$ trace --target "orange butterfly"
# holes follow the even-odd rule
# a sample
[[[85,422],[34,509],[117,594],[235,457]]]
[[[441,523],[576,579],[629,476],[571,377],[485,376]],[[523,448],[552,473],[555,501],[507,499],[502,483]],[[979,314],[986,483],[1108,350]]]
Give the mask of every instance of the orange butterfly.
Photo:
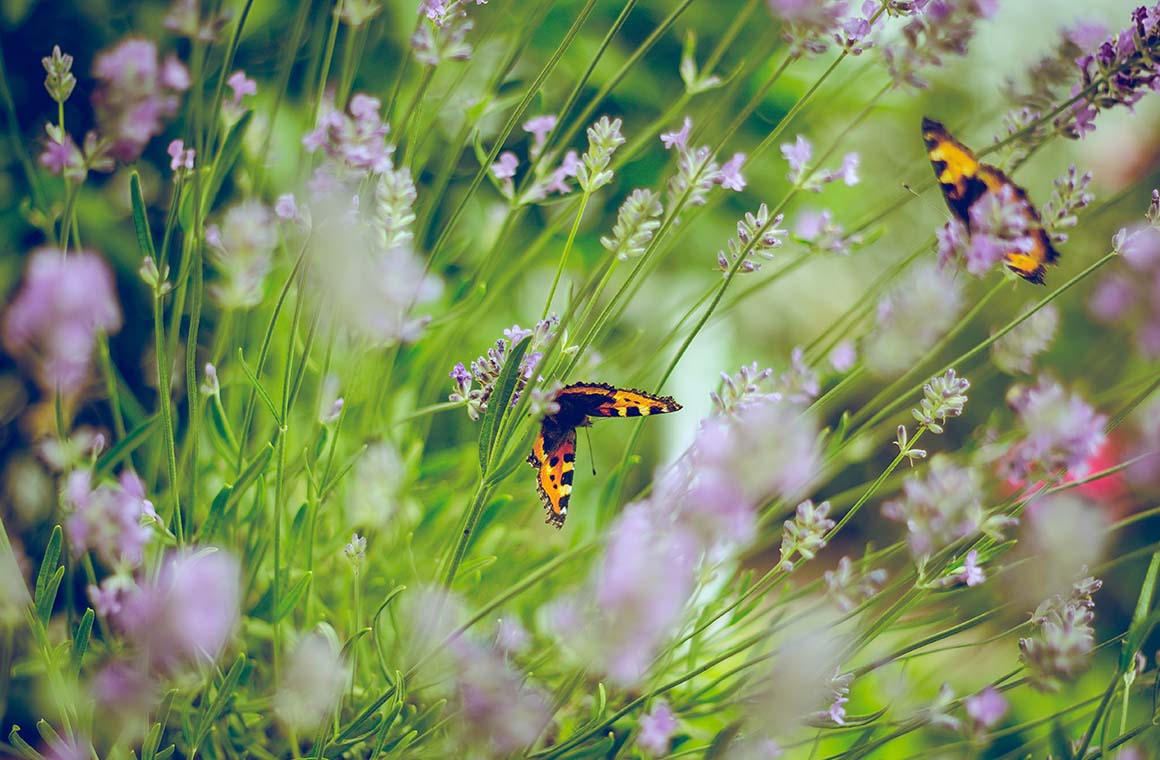
[[[1055,264],[1059,257],[1042,225],[1039,213],[1030,202],[1025,191],[997,167],[980,162],[972,151],[948,133],[942,123],[925,117],[922,122],[922,134],[931,163],[949,209],[964,224],[970,227],[969,209],[986,191],[997,192],[1004,186],[1009,186],[1017,197],[1025,202],[1027,227],[1032,230],[1034,247],[1028,252],[1008,251],[1005,255],[1006,266],[1020,276],[1033,283],[1043,284],[1047,264]]]
[[[544,418],[527,462],[537,469],[537,488],[546,508],[548,523],[561,528],[565,521],[572,488],[576,443],[576,428],[591,425],[590,417],[635,417],[674,412],[682,408],[674,399],[629,389],[619,389],[603,383],[576,383],[563,388],[555,398],[560,411]]]

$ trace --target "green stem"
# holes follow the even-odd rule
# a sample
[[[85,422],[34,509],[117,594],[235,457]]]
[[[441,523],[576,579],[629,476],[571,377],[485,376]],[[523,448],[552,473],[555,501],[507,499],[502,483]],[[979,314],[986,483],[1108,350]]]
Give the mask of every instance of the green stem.
[[[581,197],[580,206],[576,214],[563,250],[561,254],[556,272],[545,303],[543,312],[540,320],[546,319],[550,311],[553,299],[564,270],[586,207],[590,197],[589,193],[585,192]]]

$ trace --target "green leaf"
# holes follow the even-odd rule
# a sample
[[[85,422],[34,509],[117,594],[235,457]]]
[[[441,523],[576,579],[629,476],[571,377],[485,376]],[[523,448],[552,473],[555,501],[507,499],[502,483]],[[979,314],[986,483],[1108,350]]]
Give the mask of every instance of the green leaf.
[[[59,565],[50,578],[44,590],[44,594],[38,601],[36,605],[38,618],[46,628],[52,613],[57,593],[65,572],[65,568]]]
[[[176,746],[172,744],[157,753],[154,760],[167,760],[174,755]]]
[[[559,756],[562,760],[594,760],[609,757],[616,741],[615,735],[610,734],[590,744],[585,744],[566,752]]]
[[[1132,666],[1132,660],[1154,625],[1154,616],[1150,615],[1158,577],[1160,573],[1160,550],[1153,554],[1142,585],[1129,629],[1121,650],[1119,668],[1122,673]]]
[[[42,719],[36,723],[37,729],[44,743],[49,747],[59,747],[64,746],[64,742],[60,736],[46,720]]]
[[[239,362],[244,374],[254,388],[256,393],[263,403],[280,428],[282,424],[280,413],[270,397],[267,393],[257,377],[245,362],[243,349],[239,346],[238,353]]]
[[[271,620],[272,623],[276,623],[282,619],[294,609],[309,587],[312,579],[312,571],[307,571],[286,593],[278,602]]]
[[[253,111],[248,111],[230,130],[214,163],[214,171],[209,183],[207,183],[207,191],[204,198],[211,200],[218,197],[221,186],[240,154],[243,147],[245,132],[253,115]],[[208,207],[208,203],[202,206]]]
[[[231,497],[235,496],[239,498],[260,475],[268,464],[274,451],[273,445],[267,443],[263,448],[245,468],[232,488]]]
[[[191,745],[189,756],[194,757],[207,736],[214,723],[227,706],[235,691],[245,670],[246,656],[240,653],[227,673],[220,688],[208,708],[202,711]]]
[[[19,725],[13,725],[8,738],[9,743],[20,755],[28,760],[46,760],[46,758],[30,746],[19,734],[20,729]]]
[[[225,512],[229,508],[230,500],[233,490],[232,486],[223,486],[215,496],[211,503],[210,509],[205,521],[198,532],[198,536],[204,536],[211,541],[215,535],[217,526],[225,516]]]
[[[233,432],[221,401],[220,395],[215,395],[209,399],[208,410],[211,423],[210,427],[214,434],[213,440],[216,444],[216,448],[224,449],[230,455],[229,459],[236,458],[239,448],[236,438]]]
[[[726,757],[728,749],[740,731],[742,725],[740,721],[735,721],[727,726],[717,733],[704,756],[704,760],[713,760]]]
[[[1074,754],[1072,750],[1071,743],[1062,723],[1057,717],[1052,724],[1050,738],[1054,756],[1059,760],[1074,760]]]
[[[88,647],[95,615],[93,608],[87,608],[78,626],[73,638],[71,656],[71,664],[74,675],[79,672],[83,663],[83,659]]]
[[[57,569],[62,548],[63,534],[61,526],[56,524],[52,531],[40,565],[34,589],[33,600],[38,610],[42,607],[44,595],[48,592],[48,586],[54,573]]]
[[[157,429],[161,420],[158,414],[147,418],[114,444],[101,456],[97,459],[94,469],[96,477],[108,475],[117,464],[147,441]]]
[[[156,260],[156,253],[148,222],[146,209],[141,188],[141,183],[139,175],[135,170],[130,173],[130,190],[132,213],[138,245],[143,257],[147,256]]]
[[[462,564],[459,570],[459,575],[466,575],[476,571],[480,571],[493,564],[497,561],[498,557],[494,555],[489,555],[476,558]]]
[[[509,349],[508,355],[488,401],[488,408],[484,414],[480,432],[479,453],[481,472],[487,473],[502,420],[510,409],[512,397],[520,376],[520,364],[531,343],[531,335],[525,337]]]

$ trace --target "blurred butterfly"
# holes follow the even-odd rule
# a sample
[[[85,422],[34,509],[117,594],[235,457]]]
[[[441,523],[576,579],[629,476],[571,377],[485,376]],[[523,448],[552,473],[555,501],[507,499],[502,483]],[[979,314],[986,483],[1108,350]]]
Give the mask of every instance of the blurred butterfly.
[[[1026,192],[997,167],[980,162],[972,151],[948,133],[943,124],[925,117],[922,122],[922,135],[936,176],[949,209],[970,230],[969,208],[986,192],[999,192],[1004,186],[1010,187],[1016,197],[1022,201],[1033,246],[1029,251],[1007,251],[1004,258],[1009,269],[1032,283],[1043,284],[1047,264],[1055,264],[1059,257],[1042,225],[1040,214],[1027,197]]]
[[[560,410],[544,418],[527,462],[537,470],[537,488],[545,506],[548,523],[560,529],[565,521],[572,488],[576,443],[576,428],[591,425],[590,417],[639,417],[678,411],[683,407],[670,397],[655,395],[636,390],[620,389],[601,383],[576,383],[561,389],[555,398]]]

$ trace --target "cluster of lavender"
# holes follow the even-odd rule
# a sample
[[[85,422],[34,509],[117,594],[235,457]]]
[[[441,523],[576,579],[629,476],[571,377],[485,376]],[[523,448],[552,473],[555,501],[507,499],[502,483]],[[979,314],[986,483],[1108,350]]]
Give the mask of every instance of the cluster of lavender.
[[[504,338],[498,339],[493,347],[470,363],[470,370],[460,361],[448,375],[455,383],[453,392],[449,396],[450,401],[463,404],[472,420],[478,420],[487,409],[488,401],[502,372],[512,346],[530,335],[531,341],[529,347],[521,359],[513,401],[514,405],[529,382],[534,379],[545,350],[554,338],[558,327],[558,318],[552,316],[537,323],[534,329],[525,329],[517,325],[504,330]]]

